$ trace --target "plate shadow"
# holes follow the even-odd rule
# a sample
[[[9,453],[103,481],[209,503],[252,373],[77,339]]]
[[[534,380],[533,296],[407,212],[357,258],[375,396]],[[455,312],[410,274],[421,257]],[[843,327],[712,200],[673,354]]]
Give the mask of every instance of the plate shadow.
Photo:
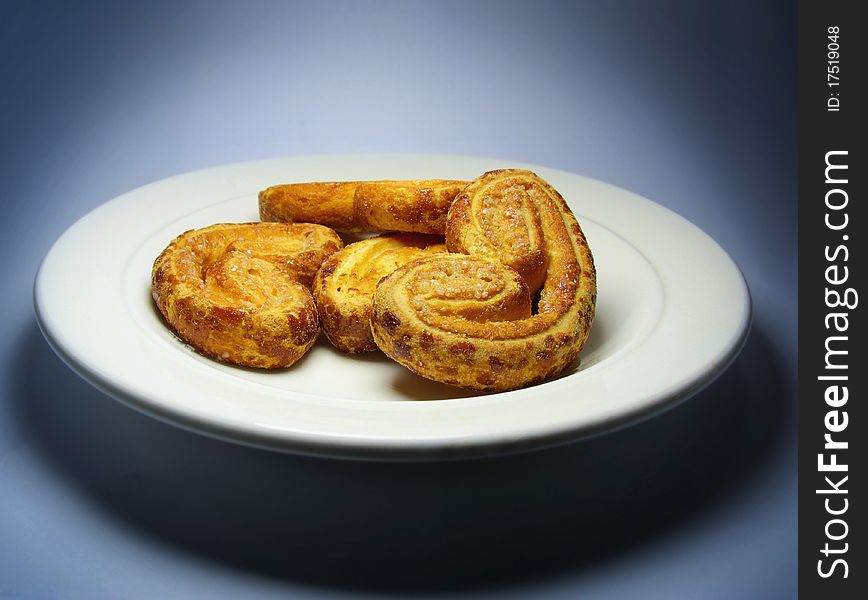
[[[56,472],[94,500],[97,507],[177,551],[280,580],[332,588],[402,594],[498,588],[580,570],[623,555],[690,522],[748,485],[766,458],[780,446],[793,421],[792,388],[766,335],[756,322],[743,352],[729,370],[698,396],[657,417],[604,436],[551,449],[504,457],[442,463],[376,463],[300,457],[244,447],[192,434],[137,413],[103,395],[75,375],[51,351],[33,321],[21,333],[9,391],[18,425]]]

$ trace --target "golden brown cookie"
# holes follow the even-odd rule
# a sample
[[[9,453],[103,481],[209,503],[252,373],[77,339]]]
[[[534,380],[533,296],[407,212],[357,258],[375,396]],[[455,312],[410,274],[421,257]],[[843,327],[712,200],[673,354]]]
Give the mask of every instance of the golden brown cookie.
[[[412,261],[380,281],[373,303],[372,331],[375,342],[387,355],[422,376],[445,383],[478,390],[499,391],[527,386],[558,374],[576,359],[588,336],[596,302],[596,277],[592,255],[578,222],[558,192],[533,172],[522,170],[502,170],[485,173],[462,191],[451,208],[447,228],[449,249],[461,249],[470,255],[448,254]],[[535,279],[543,280],[535,311],[531,298]],[[542,252],[545,266],[541,279],[537,267]]]
[[[354,213],[354,194],[359,182],[313,182],[278,185],[267,188],[259,193],[259,210],[262,221],[290,223],[299,222],[320,224],[342,232],[361,232],[367,230],[363,225],[357,222]]]
[[[152,295],[159,310],[176,334],[200,352],[223,361],[249,367],[270,368],[286,367],[298,360],[312,345],[319,330],[316,307],[308,287],[323,260],[343,246],[336,232],[322,226],[311,224],[246,223],[242,224],[219,224],[186,232],[174,239],[155,261],[152,272]]]
[[[361,182],[355,190],[354,207],[356,220],[372,230],[412,232],[443,235],[445,230],[448,211],[457,194],[467,185],[467,181],[437,180],[415,180],[413,181],[391,181]]]
[[[322,265],[314,281],[313,292],[323,330],[333,345],[344,352],[354,353],[378,350],[371,335],[370,324],[372,301],[376,286],[380,279],[411,260],[446,250],[442,237],[408,233],[400,234],[388,234],[360,241],[347,246],[327,259]]]
[[[327,182],[296,183],[273,186],[259,192],[260,217],[263,221],[319,223],[343,232],[401,231],[443,235],[445,230],[446,218],[451,202],[468,182],[449,180],[383,180],[379,181]]]

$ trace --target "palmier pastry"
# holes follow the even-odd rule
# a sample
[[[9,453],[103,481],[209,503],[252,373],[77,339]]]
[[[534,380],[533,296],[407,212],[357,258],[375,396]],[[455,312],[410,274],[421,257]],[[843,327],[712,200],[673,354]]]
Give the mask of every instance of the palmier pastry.
[[[447,246],[469,254],[443,254],[410,262],[382,280],[375,294],[371,327],[375,342],[388,356],[426,378],[477,390],[500,391],[525,386],[558,374],[576,359],[587,338],[594,313],[596,297],[596,275],[592,256],[578,222],[558,192],[536,174],[523,170],[488,171],[459,193],[448,215]],[[542,287],[534,310],[532,296],[542,261]]]
[[[398,234],[387,234],[353,243],[328,258],[322,265],[314,281],[313,292],[323,330],[333,345],[344,352],[355,353],[378,350],[371,334],[370,322],[373,297],[377,284],[381,278],[410,261],[433,253],[446,251],[443,237],[408,233]]]
[[[315,304],[308,287],[323,260],[343,246],[336,232],[323,226],[311,224],[247,223],[243,224],[219,224],[186,232],[174,239],[155,261],[152,272],[152,296],[161,313],[178,336],[202,353],[223,361],[249,367],[270,368],[287,367],[299,359],[312,345],[318,333],[318,320]]]
[[[357,222],[354,213],[354,194],[359,182],[314,182],[312,183],[297,183],[273,186],[259,192],[259,211],[262,221],[291,223],[296,222],[318,223],[342,232],[366,232],[366,228]]]
[[[456,195],[467,185],[467,181],[441,180],[412,180],[410,181],[387,181],[361,182],[355,191],[354,208],[356,220],[373,230],[412,232],[444,235],[448,211]]]
[[[380,181],[320,182],[287,184],[270,187],[259,193],[260,216],[263,221],[319,223],[344,232],[399,231],[442,235],[445,231],[446,217],[451,203],[467,182],[450,180],[384,180]]]

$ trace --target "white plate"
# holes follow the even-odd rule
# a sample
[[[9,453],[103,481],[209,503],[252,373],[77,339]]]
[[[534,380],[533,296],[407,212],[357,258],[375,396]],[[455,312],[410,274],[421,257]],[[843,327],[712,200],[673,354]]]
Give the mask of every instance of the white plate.
[[[227,165],[177,176],[139,188],[100,206],[69,228],[48,252],[37,275],[34,294],[38,321],[49,343],[71,368],[102,391],[139,410],[192,430],[243,443],[306,454],[389,459],[440,458],[500,453],[542,446],[602,432],[650,415],[692,395],[722,373],[741,349],[750,321],[750,296],[738,268],[711,238],[682,218],[657,204],[615,187],[569,173],[537,166],[471,157],[414,155],[299,156]],[[422,379],[378,353],[352,358],[333,350],[322,336],[309,354],[289,369],[273,373],[221,365],[194,352],[169,333],[151,302],[149,277],[153,260],[173,237],[185,230],[215,223],[257,220],[257,191],[275,183],[316,180],[473,178],[487,170],[505,167],[531,168],[561,192],[581,222],[596,260],[599,290],[596,320],[579,364],[560,378],[526,389],[483,396]]]

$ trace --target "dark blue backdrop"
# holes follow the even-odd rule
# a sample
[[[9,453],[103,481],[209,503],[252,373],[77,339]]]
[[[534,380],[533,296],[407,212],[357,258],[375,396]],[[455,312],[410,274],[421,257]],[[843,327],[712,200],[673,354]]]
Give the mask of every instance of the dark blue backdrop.
[[[3,2],[0,6],[0,181],[4,317],[0,322],[0,596],[85,598],[312,597],[383,593],[465,592],[527,598],[790,598],[796,585],[795,417],[796,259],[795,3],[785,2],[622,1],[607,2]],[[742,357],[712,388],[664,416],[605,438],[523,456],[454,464],[402,465],[356,464],[282,456],[217,442],[173,429],[123,408],[78,380],[47,348],[34,323],[29,295],[36,266],[54,239],[78,217],[119,193],[156,179],[208,165],[280,155],[359,151],[403,151],[475,154],[544,164],[595,177],[642,194],[684,215],[716,238],[743,269],[755,301],[755,325]]]

